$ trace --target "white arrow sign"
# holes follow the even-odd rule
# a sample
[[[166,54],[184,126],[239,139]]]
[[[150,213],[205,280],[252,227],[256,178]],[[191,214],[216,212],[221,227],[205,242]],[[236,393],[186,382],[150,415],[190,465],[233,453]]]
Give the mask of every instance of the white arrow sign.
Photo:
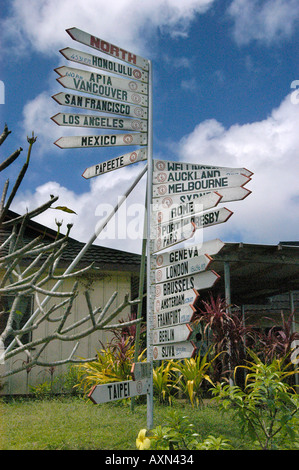
[[[184,341],[186,342],[175,343],[163,346],[159,345],[155,345],[153,348],[153,356],[154,360],[162,360],[190,358],[194,355],[196,351],[196,347],[192,341]]]
[[[180,182],[168,183],[157,185],[153,185],[153,197],[158,197],[168,195],[184,193],[189,193],[201,191],[201,192],[208,191],[217,191],[221,188],[243,186],[250,181],[250,178],[243,175],[231,175],[227,176],[208,178],[190,181]]]
[[[170,251],[157,255],[153,255],[151,258],[151,269],[160,268],[177,262],[186,260],[195,259],[205,254],[210,255],[210,256],[218,253],[222,249],[225,244],[219,239],[215,239],[203,243],[191,246],[187,248],[183,248]]]
[[[122,78],[120,78],[109,75],[91,72],[86,70],[78,69],[66,66],[62,66],[55,69],[55,72],[59,74],[62,77],[68,77],[72,79],[77,90],[79,88],[89,82],[92,89],[100,90],[104,87],[110,87],[114,89],[118,89],[148,95],[148,88],[147,84],[137,81],[129,80]],[[83,89],[80,91],[85,91]]]
[[[64,87],[82,92],[99,96],[106,98],[113,99],[141,106],[147,106],[148,104],[147,96],[132,92],[116,88],[109,86],[99,85],[96,83],[89,81],[78,79],[73,78],[69,76],[64,76],[56,80]]]
[[[179,225],[176,228],[173,224],[167,231],[165,230],[163,234],[159,225],[151,229],[151,234],[150,247],[151,253],[157,252],[186,240],[190,238],[194,235],[195,229],[195,225],[191,222]]]
[[[97,135],[75,136],[67,136],[59,138],[58,140],[54,142],[58,147],[63,148],[78,148],[101,147],[126,146],[127,145],[147,145],[147,134],[141,133],[137,133],[135,134],[121,134]]]
[[[171,183],[187,181],[191,181],[215,178],[222,178],[228,176],[244,175],[243,170],[245,170],[241,168],[239,169],[203,169],[183,171],[153,172],[153,184]]]
[[[166,196],[162,198],[154,198],[152,206],[153,210],[152,215],[152,222],[154,225],[172,220],[201,212],[214,207],[218,205],[222,198],[222,196],[216,192],[214,192],[199,198],[184,202],[179,201],[180,195],[172,196]]]
[[[212,170],[222,170],[230,172],[235,170],[239,171],[246,176],[251,177],[254,173],[245,168],[235,168],[227,167],[213,166],[204,164],[190,163],[186,163],[174,161],[164,160],[153,160],[153,168],[154,172],[173,172],[180,171],[201,170],[205,169]]]
[[[91,47],[99,51],[112,56],[118,59],[145,70],[149,70],[149,64],[147,60],[135,54],[117,46],[81,30],[77,28],[73,27],[66,30],[71,37],[73,39],[81,43]]]
[[[87,179],[90,178],[101,175],[106,173],[126,166],[138,162],[143,161],[147,159],[147,148],[143,148],[133,152],[127,153],[118,157],[114,158],[110,160],[99,163],[98,164],[88,168],[83,172],[82,176]]]
[[[211,288],[220,277],[215,271],[211,270],[209,271],[205,271],[191,275],[172,280],[159,284],[155,285],[153,290],[155,299],[161,300],[166,297],[172,296],[176,294],[183,293],[189,290],[194,289],[198,291],[206,289]]]
[[[193,305],[189,304],[184,304],[174,308],[159,312],[153,313],[153,324],[155,329],[162,328],[167,326],[171,326],[185,324],[191,322],[197,309]],[[198,297],[198,293],[196,297]]]
[[[198,257],[187,260],[183,260],[176,263],[171,264],[162,268],[159,268],[151,272],[151,280],[152,284],[157,283],[165,282],[169,280],[179,278],[179,277],[204,271],[208,267],[212,260],[210,256],[205,254]]]
[[[239,187],[221,188],[217,190],[217,194],[221,195],[221,200],[218,202],[223,203],[245,199],[247,196],[251,194],[251,191],[241,186]],[[180,202],[177,203],[184,203],[189,202],[193,200],[197,200],[201,201],[201,198],[214,194],[211,192],[201,192],[197,193],[195,192],[187,194],[187,193],[176,195],[171,196],[171,199],[177,198],[175,199]]]
[[[136,362],[138,363],[133,363],[131,370],[132,379],[135,381],[143,379],[148,378],[151,376],[151,363],[147,362]]]
[[[57,102],[57,103],[61,105],[91,110],[93,111],[100,112],[115,114],[130,117],[134,117],[140,119],[147,119],[147,108],[139,106],[134,106],[130,104],[126,103],[127,104],[107,100],[103,100],[96,98],[82,95],[78,95],[70,93],[61,92],[51,97]]]
[[[169,343],[180,342],[187,341],[190,337],[193,330],[189,324],[185,323],[185,324],[165,328],[153,329],[153,344],[155,345]]]
[[[51,117],[51,118],[55,123],[61,126],[96,128],[111,129],[142,132],[147,132],[147,122],[142,120],[122,118],[102,116],[86,114],[79,114],[59,113]]]
[[[156,293],[152,285],[151,290],[155,299],[152,304],[152,309],[154,312],[154,326],[158,328],[158,323],[155,324],[155,314],[164,313],[176,310],[176,318],[178,319],[177,323],[186,323],[190,322],[194,313],[195,309],[195,305],[197,304],[199,297],[199,293],[194,289],[190,289],[181,293],[174,293],[173,295],[160,297],[155,297]]]
[[[61,49],[60,52],[65,58],[71,61],[98,69],[117,74],[130,79],[137,80],[148,83],[148,72],[144,71],[132,66],[117,62],[112,61],[105,58],[84,52],[76,50],[72,48],[66,47],[68,48]]]
[[[94,386],[88,396],[95,404],[105,403],[126,398],[147,394],[149,390],[150,386],[150,382],[148,378],[136,381],[111,382],[113,383],[98,385]]]

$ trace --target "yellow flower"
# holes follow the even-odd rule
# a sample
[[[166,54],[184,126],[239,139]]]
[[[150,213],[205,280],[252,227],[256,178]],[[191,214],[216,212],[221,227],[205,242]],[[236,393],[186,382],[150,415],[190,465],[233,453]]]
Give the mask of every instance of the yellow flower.
[[[148,450],[150,447],[150,439],[146,437],[146,429],[141,429],[136,440],[136,445],[139,450]]]

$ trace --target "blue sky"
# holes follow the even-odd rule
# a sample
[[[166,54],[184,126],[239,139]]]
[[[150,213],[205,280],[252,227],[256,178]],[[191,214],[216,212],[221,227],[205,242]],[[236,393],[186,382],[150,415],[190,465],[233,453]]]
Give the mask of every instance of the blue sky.
[[[49,119],[56,113],[71,110],[58,105],[50,96],[65,90],[56,80],[55,68],[64,65],[81,68],[63,58],[58,49],[69,47],[96,54],[94,50],[73,41],[64,30],[74,26],[151,60],[153,65],[153,140],[154,158],[192,162],[213,165],[249,168],[255,174],[247,187],[253,192],[246,200],[226,204],[234,213],[227,223],[206,229],[203,235],[205,240],[218,237],[225,241],[241,241],[249,243],[277,243],[281,240],[297,240],[299,212],[298,160],[299,142],[299,95],[296,91],[299,84],[298,42],[299,36],[299,5],[297,0],[147,0],[137,3],[130,0],[115,0],[109,3],[99,0],[25,0],[1,1],[1,79],[5,86],[5,103],[0,105],[1,121],[6,122],[13,133],[1,148],[3,156],[23,146],[23,161],[28,145],[25,138],[34,131],[38,138],[34,146],[30,169],[13,206],[14,210],[22,212],[46,201],[51,193],[59,196],[59,203],[75,209],[77,216],[50,211],[36,220],[55,228],[55,217],[74,224],[72,235],[83,242],[88,240],[107,209],[131,184],[144,164],[140,163],[87,181],[81,175],[85,168],[135,149],[131,147],[61,150],[52,143],[61,136],[71,134],[81,135],[87,132],[79,128],[74,130],[58,126]],[[142,209],[145,193],[145,177],[133,193],[116,224],[128,225],[142,231]],[[119,236],[122,231],[113,226],[97,243],[133,251],[140,251],[140,240]],[[13,180],[21,160],[1,177],[1,187],[6,176]]]

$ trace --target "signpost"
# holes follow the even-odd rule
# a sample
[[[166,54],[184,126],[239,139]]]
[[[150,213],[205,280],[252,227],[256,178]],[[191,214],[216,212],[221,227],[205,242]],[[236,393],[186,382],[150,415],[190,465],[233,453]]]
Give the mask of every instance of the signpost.
[[[166,326],[170,326],[186,324],[191,323],[197,308],[193,305],[195,301],[199,295],[197,292],[193,304],[188,303],[179,306],[175,308],[171,306],[171,309],[167,309],[160,312],[154,312],[154,318],[153,324],[154,328],[161,328]]]
[[[100,147],[125,146],[130,145],[147,145],[147,134],[141,133],[137,133],[135,134],[123,134],[93,135],[73,136],[69,136],[61,137],[53,143],[59,147],[62,148],[77,148]]]
[[[182,248],[152,256],[151,261],[151,268],[154,269],[163,267],[179,261],[194,259],[205,254],[209,256],[216,254],[223,248],[224,244],[221,240],[217,239],[207,241],[201,244],[193,245],[186,248]]]
[[[95,36],[85,32],[75,27],[66,30],[69,35],[75,40],[81,43],[91,47],[99,51],[112,56],[123,61],[142,69],[148,71],[149,69],[149,61],[137,55],[123,49]]]
[[[245,168],[235,168],[214,166],[202,164],[192,163],[188,163],[175,161],[163,160],[153,160],[153,165],[154,173],[163,171],[170,172],[182,171],[201,170],[225,170],[230,172],[232,171],[239,171],[246,176],[251,177],[254,173]]]
[[[147,160],[147,148],[141,148],[141,149],[131,152],[125,154],[115,158],[97,164],[84,170],[82,176],[87,179],[118,169],[137,162]]]
[[[246,176],[241,174],[237,175],[220,176],[220,177],[217,176],[209,178],[188,180],[180,182],[175,182],[162,184],[153,186],[153,197],[184,193],[215,191],[217,191],[222,188],[232,187],[243,186],[251,180]]]
[[[170,295],[161,296],[159,295],[156,296],[156,290],[158,286],[152,290],[151,296],[153,300],[152,299],[151,309],[154,313],[153,323],[158,327],[159,322],[159,318],[156,314],[170,312],[168,311],[172,310],[171,316],[173,319],[177,318],[177,323],[187,323],[191,321],[193,315],[195,310],[195,306],[199,298],[199,294],[197,290],[193,288],[182,292],[176,292]],[[169,315],[166,316],[169,318]]]
[[[199,272],[205,271],[213,259],[208,255],[203,255],[187,260],[183,260],[158,269],[152,271],[152,277],[151,279],[152,283],[159,283],[164,282],[170,279],[174,279],[185,275],[193,274]]]
[[[147,125],[146,121],[139,120],[135,119],[119,118],[86,114],[64,113],[59,113],[51,117],[51,118],[55,123],[61,126],[81,127],[92,128],[96,128],[113,129],[131,131],[147,132]]]
[[[114,382],[106,384],[98,385],[94,386],[88,396],[95,404],[105,403],[126,398],[128,398],[146,394],[148,393],[150,386],[150,380],[147,378],[139,380],[133,381]]]
[[[57,103],[61,105],[90,110],[98,112],[102,112],[106,113],[115,114],[128,117],[134,117],[140,119],[148,119],[148,111],[146,107],[136,106],[126,103],[114,102],[116,101],[102,100],[97,98],[81,95],[74,94],[70,93],[61,92],[52,96],[52,97]]]
[[[115,62],[102,57],[101,57],[67,47],[59,51],[65,58],[71,61],[94,68],[120,75],[127,78],[135,80],[139,80],[142,82],[148,83],[148,72],[139,69],[119,62]]]
[[[196,351],[196,345],[191,341],[184,341],[186,342],[181,342],[164,345],[155,345],[153,349],[153,354],[154,360],[165,360],[176,359],[176,360],[193,357]]]

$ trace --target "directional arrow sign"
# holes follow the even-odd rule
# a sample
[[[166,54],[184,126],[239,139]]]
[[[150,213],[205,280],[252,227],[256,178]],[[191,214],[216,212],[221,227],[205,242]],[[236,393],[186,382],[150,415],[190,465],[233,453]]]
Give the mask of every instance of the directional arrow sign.
[[[180,342],[187,341],[190,337],[192,332],[193,332],[192,328],[189,324],[185,323],[185,324],[165,328],[153,329],[153,344],[155,345],[169,343]]]
[[[222,241],[218,239],[214,239],[203,243],[194,245],[187,248],[176,249],[176,250],[166,252],[162,254],[151,256],[151,269],[161,268],[161,267],[170,265],[176,262],[193,259],[196,259],[204,254],[211,255],[217,254],[223,247],[225,245]]]
[[[233,171],[239,171],[246,176],[251,177],[254,173],[245,168],[234,168],[228,167],[212,166],[203,164],[189,163],[184,163],[175,161],[163,160],[153,160],[153,168],[154,172],[169,172],[197,170],[205,169],[210,170],[225,170],[230,173]]]
[[[157,185],[153,185],[153,197],[184,193],[189,193],[201,191],[219,191],[220,188],[243,186],[250,181],[250,178],[243,175],[228,175],[230,176],[217,177],[186,181],[182,182],[168,183]]]
[[[111,382],[113,383],[98,385],[94,386],[88,396],[95,404],[105,403],[126,398],[147,394],[149,390],[150,386],[150,382],[148,378],[136,381]]]
[[[83,86],[80,82],[90,82],[90,83],[94,89],[101,89],[101,87],[111,87],[115,89],[126,90],[132,92],[148,95],[148,87],[145,83],[138,81],[129,80],[122,78],[120,78],[109,75],[91,72],[86,70],[78,69],[66,66],[62,66],[55,69],[56,72],[62,77],[69,77],[73,79],[75,86],[80,88],[81,84]]]
[[[154,292],[155,299],[161,300],[166,297],[172,296],[176,294],[181,294],[189,290],[194,289],[198,291],[206,289],[211,288],[220,277],[214,270],[210,270],[179,278],[180,279],[171,280],[154,286],[155,289]]]
[[[162,328],[168,326],[180,325],[191,322],[197,309],[193,305],[189,304],[184,304],[174,308],[172,306],[172,309],[159,312],[153,314],[153,322],[154,328]]]
[[[107,85],[100,85],[95,82],[82,79],[77,79],[70,76],[63,76],[57,79],[57,80],[63,87],[82,92],[99,96],[106,98],[112,99],[141,106],[148,106],[148,100],[146,95],[141,95],[141,94],[117,88]]]
[[[216,209],[201,213],[196,214],[185,218],[177,219],[152,227],[151,235],[153,239],[157,242],[155,246],[159,251],[163,249],[170,245],[169,241],[169,237],[173,238],[172,234],[178,234],[184,233],[185,227],[189,228],[191,223],[194,224],[196,229],[200,229],[226,222],[231,216],[233,212],[223,206],[222,208]],[[174,243],[179,243],[176,239]],[[159,239],[161,242],[157,244]]]
[[[190,358],[194,355],[196,351],[196,347],[192,341],[184,341],[186,342],[175,343],[167,345],[155,345],[153,348],[153,356],[154,360],[180,359],[186,358]]]
[[[161,227],[158,224],[156,227],[152,228],[150,244],[151,253],[157,252],[186,240],[190,238],[194,235],[195,229],[195,225],[191,222],[184,224],[172,225],[166,232],[166,230],[162,233]]]
[[[238,169],[217,169],[203,169],[180,171],[175,171],[153,172],[153,184],[170,183],[188,181],[200,180],[213,178],[222,178],[228,176],[232,176],[244,174],[242,168]]]
[[[133,152],[127,153],[118,157],[114,158],[110,160],[99,163],[98,164],[88,168],[83,172],[82,176],[87,179],[90,178],[101,175],[106,173],[123,167],[137,162],[142,161],[147,159],[147,148],[143,148]]]
[[[211,208],[217,206],[221,200],[222,196],[216,192],[214,192],[204,196],[181,203],[179,195],[173,196],[166,196],[162,198],[154,198],[152,206],[153,210],[152,215],[152,222],[155,226],[157,224],[186,216],[195,214]]]
[[[74,27],[66,30],[69,35],[75,40],[81,43],[91,47],[99,51],[112,56],[123,61],[140,68],[144,70],[149,70],[149,61],[135,54],[124,49],[114,45],[108,42]]]
[[[128,104],[119,103],[114,101],[104,100],[99,99],[82,95],[71,94],[71,93],[60,92],[52,97],[57,103],[61,105],[73,107],[95,111],[120,115],[129,117],[133,117],[141,119],[147,119],[147,108],[139,106],[135,106]]]
[[[221,195],[221,200],[218,202],[223,203],[245,199],[247,196],[251,194],[251,191],[241,186],[242,187],[237,187],[221,188],[217,190],[217,194]],[[194,192],[196,193],[183,194],[171,196],[171,199],[177,198],[175,199],[180,202],[177,203],[184,203],[189,202],[193,200],[197,200],[201,201],[201,198],[214,194],[211,192],[202,192],[198,193]],[[166,196],[164,199],[168,198]]]
[[[122,63],[112,61],[105,58],[84,52],[76,50],[72,48],[66,47],[68,48],[61,49],[60,52],[65,58],[71,61],[116,74],[120,75],[124,77],[148,83],[148,72],[139,69]]]
[[[59,138],[58,140],[54,142],[58,147],[63,148],[77,148],[100,147],[111,147],[115,146],[138,145],[147,145],[147,134],[141,133],[137,133],[135,134],[96,135],[76,136],[67,136]]]
[[[171,264],[162,268],[159,268],[151,272],[151,284],[165,282],[168,280],[179,278],[179,277],[204,271],[208,267],[212,260],[210,256],[205,254],[198,257],[187,260],[180,261],[176,263]]]
[[[102,116],[85,114],[79,114],[59,113],[51,117],[51,118],[55,123],[61,126],[81,127],[92,128],[101,128],[143,132],[147,132],[147,122],[142,120],[122,118]]]

